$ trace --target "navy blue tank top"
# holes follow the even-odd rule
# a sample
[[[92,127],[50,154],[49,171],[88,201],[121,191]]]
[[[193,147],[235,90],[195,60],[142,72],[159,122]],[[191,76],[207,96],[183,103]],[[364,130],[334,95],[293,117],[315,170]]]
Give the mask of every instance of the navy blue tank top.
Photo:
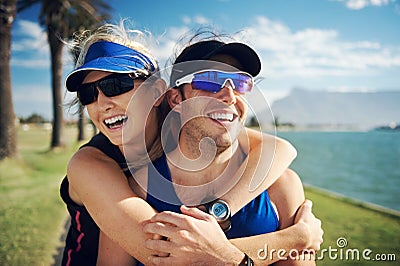
[[[244,237],[263,234],[276,231],[279,227],[279,223],[277,215],[272,205],[267,191],[263,192],[231,217],[232,228],[226,233],[227,239]],[[146,201],[159,212],[166,211],[171,211],[180,213],[180,209],[179,200],[175,192],[171,182],[166,182],[161,186],[158,178],[153,178],[151,177],[162,175],[167,181],[171,181],[171,175],[168,166],[165,154],[163,156],[153,162],[153,166],[149,165],[148,176],[148,191]],[[179,204],[170,203],[162,201],[152,195],[157,195],[163,198],[174,199],[169,202],[175,202]]]

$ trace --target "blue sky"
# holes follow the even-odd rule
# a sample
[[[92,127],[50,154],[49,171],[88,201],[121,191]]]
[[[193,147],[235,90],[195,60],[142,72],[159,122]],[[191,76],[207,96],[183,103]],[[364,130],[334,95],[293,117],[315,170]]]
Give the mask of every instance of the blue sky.
[[[204,25],[212,26],[231,35],[241,31],[236,37],[252,46],[259,54],[263,63],[261,76],[265,78],[258,86],[270,102],[288,94],[292,88],[298,87],[314,90],[347,91],[377,91],[400,90],[400,0],[217,0],[187,1],[173,0],[134,1],[124,0],[110,2],[114,9],[112,22],[117,22],[122,18],[128,18],[134,28],[150,31],[160,45],[153,51],[162,64],[171,54],[175,41],[188,30]],[[45,32],[37,23],[38,7],[19,13],[13,27],[13,35],[11,64],[14,108],[17,116],[27,116],[35,112],[51,119],[50,57]],[[64,75],[71,71],[73,66],[67,52],[65,56]]]

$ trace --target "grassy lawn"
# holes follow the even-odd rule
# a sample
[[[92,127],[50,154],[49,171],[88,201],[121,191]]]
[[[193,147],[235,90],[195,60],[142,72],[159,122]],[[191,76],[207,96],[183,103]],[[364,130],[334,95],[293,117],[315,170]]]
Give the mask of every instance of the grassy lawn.
[[[384,213],[366,208],[361,204],[348,199],[344,199],[333,196],[329,196],[325,193],[315,189],[309,188],[306,191],[306,196],[314,201],[313,208],[315,215],[322,220],[324,232],[324,242],[322,248],[318,255],[322,257],[321,251],[326,249],[322,260],[318,260],[317,265],[398,265],[400,258],[400,217],[397,215]],[[379,258],[393,256],[388,254],[395,254],[396,261],[379,261],[375,260],[375,254],[381,254]],[[366,254],[371,260],[362,259],[362,253],[366,248],[372,251]],[[342,246],[344,242],[337,243],[339,238],[344,238],[348,245]],[[352,256],[352,249],[355,253],[357,248],[360,258],[358,261],[356,255]],[[329,248],[331,251],[331,257],[329,254]]]
[[[79,146],[75,141],[77,133],[75,129],[69,127],[66,131],[67,148],[48,152],[50,132],[40,128],[32,128],[28,131],[20,131],[18,141],[21,158],[17,160],[5,160],[0,162],[0,265],[52,265],[55,248],[59,243],[60,232],[66,216],[66,209],[59,196],[58,190],[61,180],[65,174],[66,165],[71,155]],[[379,262],[371,260],[378,254],[395,254],[397,260],[400,260],[400,218],[395,215],[391,215],[368,209],[353,202],[330,196],[318,190],[307,188],[306,196],[314,201],[314,213],[322,220],[325,233],[322,249],[326,250],[323,254],[324,260],[318,260],[317,265],[397,265],[397,262]],[[336,244],[339,237],[344,237],[348,244],[341,248]],[[362,252],[370,248],[371,253],[366,254],[371,258],[370,262],[362,258]],[[355,248],[360,253],[360,261],[355,255]],[[317,255],[322,258],[321,252]]]
[[[66,209],[59,196],[58,190],[62,178],[65,174],[67,163],[74,150],[79,146],[74,142],[78,132],[72,128],[66,128],[67,144],[65,148],[50,152],[49,149],[51,132],[39,127],[32,127],[27,131],[19,130],[18,141],[20,160],[4,160],[0,162],[0,265],[52,265],[54,248],[59,241],[59,233],[66,214]]]

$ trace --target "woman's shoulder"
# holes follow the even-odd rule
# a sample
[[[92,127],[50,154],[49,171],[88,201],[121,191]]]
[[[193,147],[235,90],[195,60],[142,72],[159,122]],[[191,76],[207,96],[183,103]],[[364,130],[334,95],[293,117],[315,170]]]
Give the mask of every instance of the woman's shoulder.
[[[108,156],[98,148],[91,146],[83,146],[78,150],[74,153],[70,160],[70,163],[77,164],[85,163],[100,160],[107,160]]]
[[[73,155],[69,161],[67,168],[67,175],[70,180],[76,177],[80,177],[85,175],[89,176],[93,176],[93,173],[97,172],[102,171],[107,167],[119,167],[117,163],[112,158],[108,156],[100,150],[94,147],[90,146],[86,146],[81,148]]]

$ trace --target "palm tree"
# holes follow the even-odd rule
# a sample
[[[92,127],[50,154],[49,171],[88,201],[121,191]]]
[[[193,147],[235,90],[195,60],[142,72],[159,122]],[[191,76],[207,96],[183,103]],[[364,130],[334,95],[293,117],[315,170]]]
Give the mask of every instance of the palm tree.
[[[62,52],[64,45],[63,41],[71,38],[72,34],[79,29],[86,28],[102,22],[109,19],[111,8],[108,4],[101,0],[18,0],[17,11],[23,10],[35,4],[41,4],[41,11],[39,17],[40,24],[46,28],[50,48],[51,58],[52,87],[53,105],[53,127],[51,143],[51,148],[63,146],[62,138],[63,120],[61,80],[62,80]]]
[[[85,125],[87,120],[84,113],[86,107],[79,103],[78,110],[78,122],[77,120],[78,135],[77,140],[78,142],[83,140],[86,138],[85,131]],[[76,64],[80,53],[80,51],[76,49],[71,49],[70,52],[73,58],[75,64]],[[93,27],[97,27],[97,23],[95,21]],[[86,30],[84,29],[79,29],[82,30]]]
[[[11,56],[11,30],[16,14],[16,10],[17,0],[0,0],[0,160],[7,157],[11,158],[17,156],[16,131],[15,120],[16,122],[12,98],[12,96],[10,62]]]

